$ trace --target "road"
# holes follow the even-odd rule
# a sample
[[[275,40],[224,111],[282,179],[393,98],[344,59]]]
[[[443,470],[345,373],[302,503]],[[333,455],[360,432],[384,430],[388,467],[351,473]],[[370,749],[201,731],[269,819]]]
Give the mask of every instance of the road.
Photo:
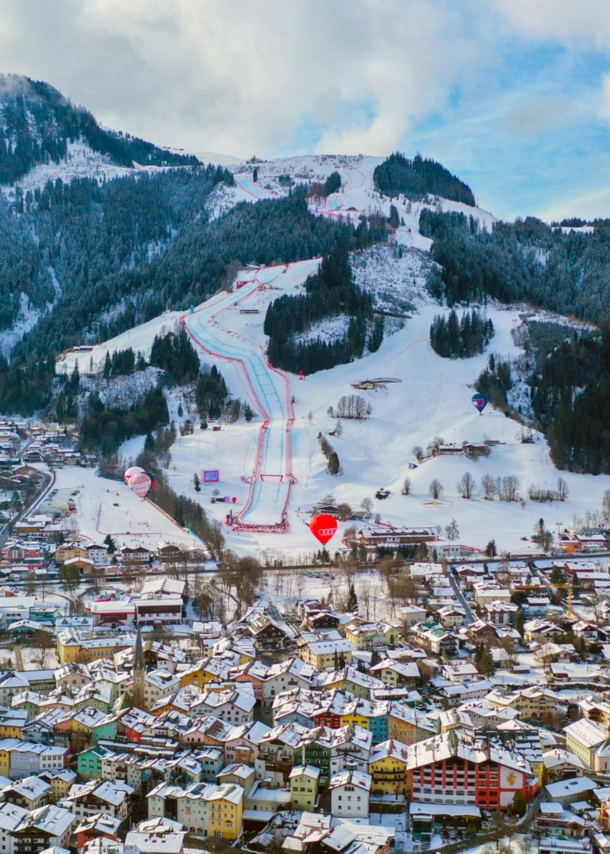
[[[52,488],[55,482],[55,472],[49,473],[42,471],[43,479],[43,484],[41,488],[30,502],[4,527],[0,533],[0,547],[3,547],[10,535],[13,528],[16,523],[29,514],[37,507]]]
[[[468,603],[459,587],[458,583],[451,570],[449,570],[448,576],[455,595],[458,601],[464,610],[466,615],[466,623],[470,624],[476,621],[477,618],[473,616],[472,612]]]
[[[240,332],[230,328],[231,316],[240,305],[251,303],[261,286],[275,283],[286,284],[304,278],[302,267],[294,270],[290,264],[260,270],[236,292],[222,293],[216,295],[197,310],[182,317],[183,325],[197,346],[208,354],[234,363],[251,404],[264,419],[259,435],[254,468],[248,477],[250,488],[246,505],[236,516],[235,528],[262,532],[285,532],[288,526],[287,515],[291,486],[294,481],[292,470],[291,433],[294,420],[291,381],[289,374],[271,367],[263,347]]]

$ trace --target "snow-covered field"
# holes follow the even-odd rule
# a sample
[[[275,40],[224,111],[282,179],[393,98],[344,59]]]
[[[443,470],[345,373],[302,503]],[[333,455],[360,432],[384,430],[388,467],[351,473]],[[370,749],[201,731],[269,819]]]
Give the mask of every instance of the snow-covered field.
[[[75,536],[78,532],[83,539],[99,543],[110,533],[119,545],[156,548],[160,540],[168,540],[187,548],[201,546],[200,541],[177,524],[149,501],[140,499],[123,483],[98,477],[93,469],[67,467],[56,470],[55,496],[49,499],[50,505],[65,509],[70,497],[74,500],[77,510],[70,517]],[[44,503],[38,511],[43,513],[46,508]]]
[[[420,298],[417,313],[384,341],[379,351],[353,363],[311,375],[303,381],[265,368],[263,322],[267,304],[281,293],[296,293],[318,262],[314,260],[247,274],[248,284],[233,295],[219,294],[185,319],[208,349],[201,352],[202,362],[217,364],[234,396],[250,401],[256,418],[250,423],[223,424],[221,431],[203,430],[176,439],[168,475],[176,490],[200,501],[210,517],[224,522],[229,506],[211,502],[213,489],[238,500],[230,507],[237,514],[247,506],[257,509],[250,522],[275,524],[290,484],[256,481],[256,492],[247,481],[257,468],[257,452],[265,411],[273,406],[268,457],[260,473],[293,474],[287,511],[288,533],[276,534],[224,528],[229,546],[240,553],[307,554],[318,547],[308,528],[311,506],[328,494],[358,510],[363,499],[371,498],[384,524],[445,527],[456,520],[460,542],[479,549],[495,538],[498,549],[519,553],[534,549],[529,539],[541,515],[551,529],[599,508],[603,491],[610,488],[610,477],[559,473],[552,464],[544,437],[537,435],[534,444],[520,443],[521,426],[489,406],[481,417],[472,406],[473,383],[487,363],[489,351],[514,359],[523,354],[510,333],[519,320],[517,310],[487,307],[497,332],[485,354],[466,360],[444,360],[434,353],[428,341],[430,322],[443,309]],[[113,482],[104,490],[92,472],[66,469],[57,474],[76,488],[85,479],[79,499],[79,525],[92,540],[117,532],[124,541],[148,543],[161,538],[175,539],[179,530],[148,504],[143,505],[123,486]],[[545,506],[530,501],[509,503],[483,500],[480,482],[485,475],[518,477],[524,499],[529,485],[554,486],[560,475],[568,482],[569,500]],[[354,393],[362,396],[373,406],[371,418],[363,422],[343,420],[343,435],[328,438],[339,455],[342,472],[338,478],[328,475],[317,437],[334,429],[337,420],[328,414],[329,407],[336,408],[340,396]],[[489,457],[474,461],[462,456],[439,456],[411,469],[414,445],[425,448],[436,435],[448,442],[496,440]],[[174,325],[179,314],[174,311],[96,348],[100,358],[109,349],[131,346],[146,353],[155,334]],[[193,473],[219,468],[220,484],[193,490]],[[378,391],[356,391],[352,384],[382,376],[401,380]],[[469,470],[478,485],[472,501],[461,499],[455,484]],[[429,495],[429,484],[436,477],[445,489],[440,501],[433,503]],[[295,398],[293,427],[287,439],[288,389]],[[411,478],[412,494],[403,497],[401,487],[406,476]],[[373,498],[380,486],[391,490],[384,502]],[[142,439],[121,452],[136,457]],[[338,546],[347,523],[343,524],[330,546]],[[240,314],[242,306],[259,309],[260,314]],[[120,491],[119,508],[113,507]]]

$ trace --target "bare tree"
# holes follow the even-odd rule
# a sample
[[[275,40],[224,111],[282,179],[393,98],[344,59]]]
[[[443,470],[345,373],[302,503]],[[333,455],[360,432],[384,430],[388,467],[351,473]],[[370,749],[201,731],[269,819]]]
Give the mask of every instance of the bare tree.
[[[343,429],[342,424],[340,420],[337,420],[335,424],[334,430],[335,434],[337,437],[341,437],[343,433]]]
[[[604,521],[607,522],[610,518],[610,489],[604,491],[602,498],[602,512]]]
[[[408,476],[404,478],[402,489],[401,491],[403,495],[408,495],[411,493],[412,487],[411,480]]]
[[[429,493],[431,497],[435,500],[439,499],[444,492],[444,488],[438,479],[434,478],[431,482],[429,488]]]
[[[368,579],[361,581],[358,590],[358,599],[363,608],[367,620],[371,619],[370,618],[371,592],[371,585]]]
[[[519,479],[513,475],[503,477],[502,481],[504,500],[509,502],[518,501],[519,499],[519,490],[521,485]]]
[[[445,441],[442,436],[436,435],[429,444],[427,448],[428,455],[433,455],[437,453],[440,446],[446,442]]]
[[[560,477],[557,482],[557,493],[560,501],[564,501],[568,498],[569,492],[568,485],[564,479]]]
[[[494,479],[491,475],[487,474],[481,479],[481,484],[484,492],[484,496],[485,500],[494,500],[495,496],[497,492],[496,483]]]
[[[303,598],[302,597],[305,581],[305,571],[301,569],[302,570],[297,570],[296,575],[297,594],[299,599]]]
[[[362,500],[361,505],[360,504],[364,516],[366,520],[370,519],[372,513],[373,507],[373,501],[368,496]]]
[[[553,533],[545,527],[544,521],[541,517],[535,527],[534,532],[538,539],[538,542],[544,552],[548,552],[553,540]]]
[[[420,464],[424,458],[424,454],[423,450],[421,446],[414,446],[412,450],[413,455]],[[610,493],[610,489],[608,492]]]
[[[462,498],[467,499],[471,499],[476,487],[474,479],[469,472],[465,472],[461,479],[457,482],[457,489]]]
[[[355,395],[342,396],[337,404],[336,414],[338,418],[346,418],[350,419],[363,420],[369,417],[372,412],[372,407],[363,397]]]

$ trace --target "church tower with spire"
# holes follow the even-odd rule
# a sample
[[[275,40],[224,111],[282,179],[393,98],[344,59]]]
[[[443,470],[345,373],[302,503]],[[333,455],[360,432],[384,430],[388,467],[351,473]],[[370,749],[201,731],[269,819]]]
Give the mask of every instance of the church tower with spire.
[[[145,681],[146,667],[141,632],[138,624],[134,655],[133,670],[132,693],[132,702],[133,706],[145,710]]]

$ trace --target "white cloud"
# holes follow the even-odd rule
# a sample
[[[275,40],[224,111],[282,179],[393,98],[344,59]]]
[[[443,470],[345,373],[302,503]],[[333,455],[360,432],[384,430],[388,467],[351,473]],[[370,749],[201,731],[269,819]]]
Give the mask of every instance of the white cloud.
[[[579,3],[572,0],[492,0],[491,5],[503,21],[505,26],[518,34],[539,40],[553,40],[565,45],[570,45],[579,40],[583,40],[601,50],[610,50],[610,4],[605,0],[585,0]]]
[[[384,4],[368,0],[230,0],[101,0],[55,0],[51,5],[34,0],[5,0],[0,7],[0,53],[2,69],[48,80],[75,100],[91,109],[103,122],[160,142],[196,150],[204,148],[243,155],[255,153],[270,155],[304,148],[298,132],[308,120],[319,125],[319,150],[383,153],[399,146],[414,122],[444,108],[450,90],[496,59],[480,38],[486,15],[477,20],[465,14],[470,8],[479,8],[477,0],[457,5],[446,0],[385,0]]]
[[[584,60],[598,50],[610,54],[610,0],[460,0],[232,0],[23,0],[2,0],[0,7],[0,70],[45,80],[94,113],[104,124],[192,152],[214,151],[243,156],[267,156],[314,151],[384,154],[399,148],[411,153],[419,148],[465,178],[498,213],[538,211],[560,195],[582,203],[604,204],[578,192],[594,183],[604,167],[606,148],[600,119],[610,121],[610,78],[601,62],[588,66]]]
[[[603,75],[601,101],[599,109],[599,117],[608,121],[610,121],[610,74]]]

